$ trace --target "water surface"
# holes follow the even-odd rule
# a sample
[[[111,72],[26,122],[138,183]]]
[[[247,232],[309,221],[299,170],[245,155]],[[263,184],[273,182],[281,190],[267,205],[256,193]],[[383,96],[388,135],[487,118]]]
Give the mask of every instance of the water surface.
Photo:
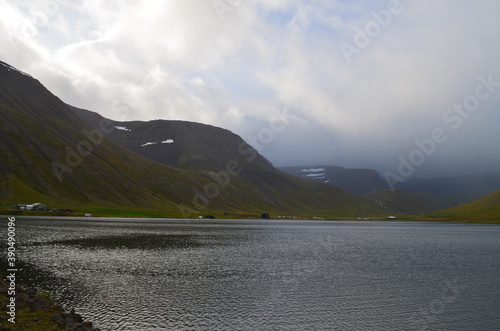
[[[66,308],[73,308],[103,330],[500,330],[500,226],[485,225],[422,223],[210,220],[96,219],[37,219],[17,219],[18,250],[24,266],[19,274],[27,281],[53,291]]]

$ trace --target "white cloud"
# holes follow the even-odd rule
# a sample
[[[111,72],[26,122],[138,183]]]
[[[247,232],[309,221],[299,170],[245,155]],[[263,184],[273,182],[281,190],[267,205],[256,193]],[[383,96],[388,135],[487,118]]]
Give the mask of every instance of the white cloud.
[[[315,1],[261,0],[236,2],[234,8],[220,17],[209,0],[174,1],[66,1],[60,0],[12,2],[0,0],[0,58],[37,78],[65,101],[115,119],[181,119],[223,126],[245,137],[255,134],[270,118],[286,109],[293,116],[292,123],[262,152],[272,161],[279,164],[316,162],[346,165],[376,166],[380,169],[390,167],[398,155],[411,151],[413,140],[441,125],[444,110],[468,94],[475,85],[477,76],[491,73],[500,80],[498,36],[500,32],[497,14],[500,10],[500,2],[492,0],[478,2],[442,0],[401,1],[403,12],[392,16],[391,20],[348,64],[339,45],[343,42],[352,44],[356,31],[375,19],[371,13],[387,9],[388,1]],[[482,106],[486,109],[477,115],[477,121],[488,129],[500,100],[497,94]],[[464,128],[454,136],[480,136],[481,128]],[[463,154],[477,155],[477,144],[462,144]],[[437,161],[450,155],[444,151],[433,158]],[[484,141],[485,149],[492,149],[490,141]],[[460,149],[449,142],[450,151]]]

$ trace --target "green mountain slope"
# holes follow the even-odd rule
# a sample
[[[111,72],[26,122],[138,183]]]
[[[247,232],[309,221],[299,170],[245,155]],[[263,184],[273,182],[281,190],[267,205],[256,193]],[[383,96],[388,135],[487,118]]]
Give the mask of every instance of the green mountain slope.
[[[427,217],[450,219],[460,221],[490,223],[500,224],[500,190],[474,201],[452,208],[428,214]]]
[[[175,203],[189,198],[191,194],[186,189],[174,191],[178,183],[195,185],[203,180],[194,174],[187,174],[153,162],[105,139],[101,140],[99,134],[73,114],[63,102],[48,91],[38,81],[0,65],[0,157],[1,161],[0,166],[0,201],[7,203],[46,201],[53,206],[77,205],[130,206],[142,206],[149,209],[165,204],[173,207]]]
[[[423,192],[415,192],[400,190],[383,190],[385,191],[376,192],[364,196],[371,199],[372,199],[388,211],[396,215],[419,215],[433,211],[439,210],[453,206],[454,203],[445,198]]]
[[[139,136],[120,140],[120,135],[128,132],[114,128],[118,122],[107,121],[94,113],[86,112],[97,121],[83,120],[82,114],[52,94],[36,80],[15,70],[0,62],[0,206],[18,203],[44,202],[53,208],[138,210],[155,211],[157,215],[191,217],[213,213],[219,215],[225,212],[237,214],[257,214],[262,213],[328,216],[337,215],[354,216],[384,214],[384,210],[371,200],[358,197],[335,187],[294,177],[280,172],[248,145],[243,145],[245,153],[238,149],[243,140],[229,131],[196,123],[163,121],[129,123]],[[154,160],[139,148],[151,139],[167,139],[169,131],[165,131],[168,126],[180,132],[170,147],[179,148],[172,154],[166,154],[165,159]],[[152,153],[162,155],[163,151],[157,150]],[[212,148],[207,150],[207,141]]]

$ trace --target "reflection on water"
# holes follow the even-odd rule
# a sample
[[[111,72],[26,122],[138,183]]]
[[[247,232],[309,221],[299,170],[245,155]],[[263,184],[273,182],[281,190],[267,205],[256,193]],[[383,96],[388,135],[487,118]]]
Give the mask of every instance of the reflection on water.
[[[500,227],[479,225],[322,222],[232,221],[90,220],[30,220],[18,220],[19,251],[25,264],[21,277],[34,284],[41,284],[55,292],[57,297],[69,308],[73,307],[103,330],[423,330],[495,330],[499,326],[500,286],[499,276]]]

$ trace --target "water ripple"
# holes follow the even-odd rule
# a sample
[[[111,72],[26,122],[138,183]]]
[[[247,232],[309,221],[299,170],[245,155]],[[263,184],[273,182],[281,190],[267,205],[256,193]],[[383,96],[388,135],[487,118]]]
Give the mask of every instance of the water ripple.
[[[145,222],[127,220],[117,222],[54,221],[26,222],[22,224],[22,257],[27,265],[24,275],[31,283],[47,286],[66,307],[72,307],[103,330],[394,330],[443,329],[466,330],[494,330],[500,323],[500,318],[495,309],[500,303],[500,283],[498,279],[500,242],[500,230],[496,227],[449,225],[420,225],[384,223],[276,223],[232,221],[224,223]],[[432,315],[432,320],[422,320],[422,312]],[[449,281],[455,282],[454,292],[446,288]],[[446,292],[449,296],[445,303],[442,295]],[[458,292],[451,300],[450,293]]]

